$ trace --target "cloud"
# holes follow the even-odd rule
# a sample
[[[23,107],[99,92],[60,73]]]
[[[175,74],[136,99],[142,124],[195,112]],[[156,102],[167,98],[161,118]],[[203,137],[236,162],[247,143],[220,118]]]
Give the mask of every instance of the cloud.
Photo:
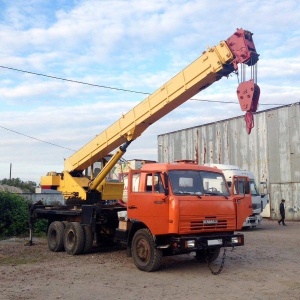
[[[300,4],[296,1],[246,1],[225,2],[176,0],[160,1],[135,0],[127,1],[3,1],[0,5],[0,37],[2,45],[0,59],[0,65],[109,87],[114,87],[143,92],[153,92],[194,60],[206,49],[229,37],[238,26],[252,31],[257,50],[260,54],[258,69],[258,83],[261,88],[261,103],[269,104],[276,103],[286,104],[299,101],[298,75],[300,70],[300,56],[297,51],[300,45],[299,12]],[[0,126],[37,138],[33,139],[1,128],[0,169],[0,178],[7,177],[7,166],[13,162],[13,176],[38,182],[40,176],[51,170],[62,171],[64,159],[74,153],[66,148],[77,150],[147,96],[145,95],[100,88],[28,74],[0,68]],[[200,100],[229,101],[238,104],[229,104],[190,100],[148,128],[145,133],[130,146],[126,154],[126,158],[156,159],[158,134],[195,126],[244,114],[240,111],[236,95],[237,80],[234,75],[215,83],[194,97]],[[271,107],[260,105],[259,110]],[[62,147],[40,142],[45,141]]]

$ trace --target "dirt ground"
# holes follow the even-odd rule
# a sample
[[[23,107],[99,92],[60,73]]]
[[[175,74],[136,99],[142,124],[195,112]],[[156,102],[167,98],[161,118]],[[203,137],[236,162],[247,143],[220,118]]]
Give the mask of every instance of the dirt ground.
[[[69,256],[65,252],[55,253],[48,251],[46,239],[36,237],[34,246],[26,246],[27,239],[14,238],[0,242],[0,299],[95,299],[204,299],[208,300],[213,299],[282,299],[300,299],[300,222],[289,222],[287,227],[279,226],[277,222],[264,219],[261,227],[243,231],[245,235],[245,247],[238,247],[233,251],[227,250],[224,268],[218,276],[212,275],[206,264],[197,262],[191,255],[184,255],[165,258],[162,268],[158,272],[148,273],[139,271],[133,263],[132,258],[126,257],[126,250],[105,249],[101,251],[79,256]],[[222,260],[222,254],[212,266],[214,270],[218,270]]]

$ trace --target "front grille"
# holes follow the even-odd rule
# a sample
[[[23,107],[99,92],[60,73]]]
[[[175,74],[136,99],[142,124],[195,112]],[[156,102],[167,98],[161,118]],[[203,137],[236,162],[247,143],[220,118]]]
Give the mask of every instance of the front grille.
[[[181,216],[179,220],[178,233],[182,234],[197,233],[206,232],[210,232],[219,231],[217,232],[226,231],[234,231],[236,228],[236,221],[235,216],[220,215],[218,216]]]
[[[192,231],[205,230],[222,229],[227,228],[227,220],[225,219],[223,220],[216,220],[217,223],[205,223],[209,220],[204,220],[194,221],[190,222],[190,230]]]

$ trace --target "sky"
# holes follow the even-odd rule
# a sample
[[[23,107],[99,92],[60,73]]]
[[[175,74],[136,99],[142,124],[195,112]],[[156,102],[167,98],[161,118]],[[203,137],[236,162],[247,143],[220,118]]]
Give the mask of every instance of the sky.
[[[70,156],[144,99],[147,93],[152,93],[202,54],[206,50],[231,36],[238,27],[252,31],[256,49],[259,54],[258,71],[258,83],[261,93],[258,111],[293,103],[300,101],[300,51],[300,2],[296,0],[277,1],[273,0],[246,1],[170,0],[118,0],[53,0],[49,1],[39,0],[0,0],[0,179],[12,177],[27,181],[40,182],[40,177],[50,171],[63,172],[64,160]],[[223,78],[198,94],[186,102],[152,125],[137,139],[128,148],[124,158],[157,160],[157,136],[169,132],[243,115],[236,97],[237,79],[235,74],[227,78]]]

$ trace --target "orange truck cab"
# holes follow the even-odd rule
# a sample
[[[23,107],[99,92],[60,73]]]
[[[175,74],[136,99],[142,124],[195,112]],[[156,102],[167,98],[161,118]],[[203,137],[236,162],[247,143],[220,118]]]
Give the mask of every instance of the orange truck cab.
[[[137,268],[144,271],[153,271],[159,268],[163,256],[194,252],[199,260],[207,259],[212,261],[217,258],[222,247],[228,247],[243,246],[245,237],[239,233],[235,234],[235,230],[240,230],[246,218],[251,212],[251,196],[249,186],[249,180],[246,176],[236,177],[230,191],[227,185],[223,173],[218,169],[185,162],[186,163],[160,163],[146,164],[139,170],[130,170],[128,180],[127,211],[127,226],[126,230],[127,246]],[[117,230],[117,234],[121,234],[122,230]]]

